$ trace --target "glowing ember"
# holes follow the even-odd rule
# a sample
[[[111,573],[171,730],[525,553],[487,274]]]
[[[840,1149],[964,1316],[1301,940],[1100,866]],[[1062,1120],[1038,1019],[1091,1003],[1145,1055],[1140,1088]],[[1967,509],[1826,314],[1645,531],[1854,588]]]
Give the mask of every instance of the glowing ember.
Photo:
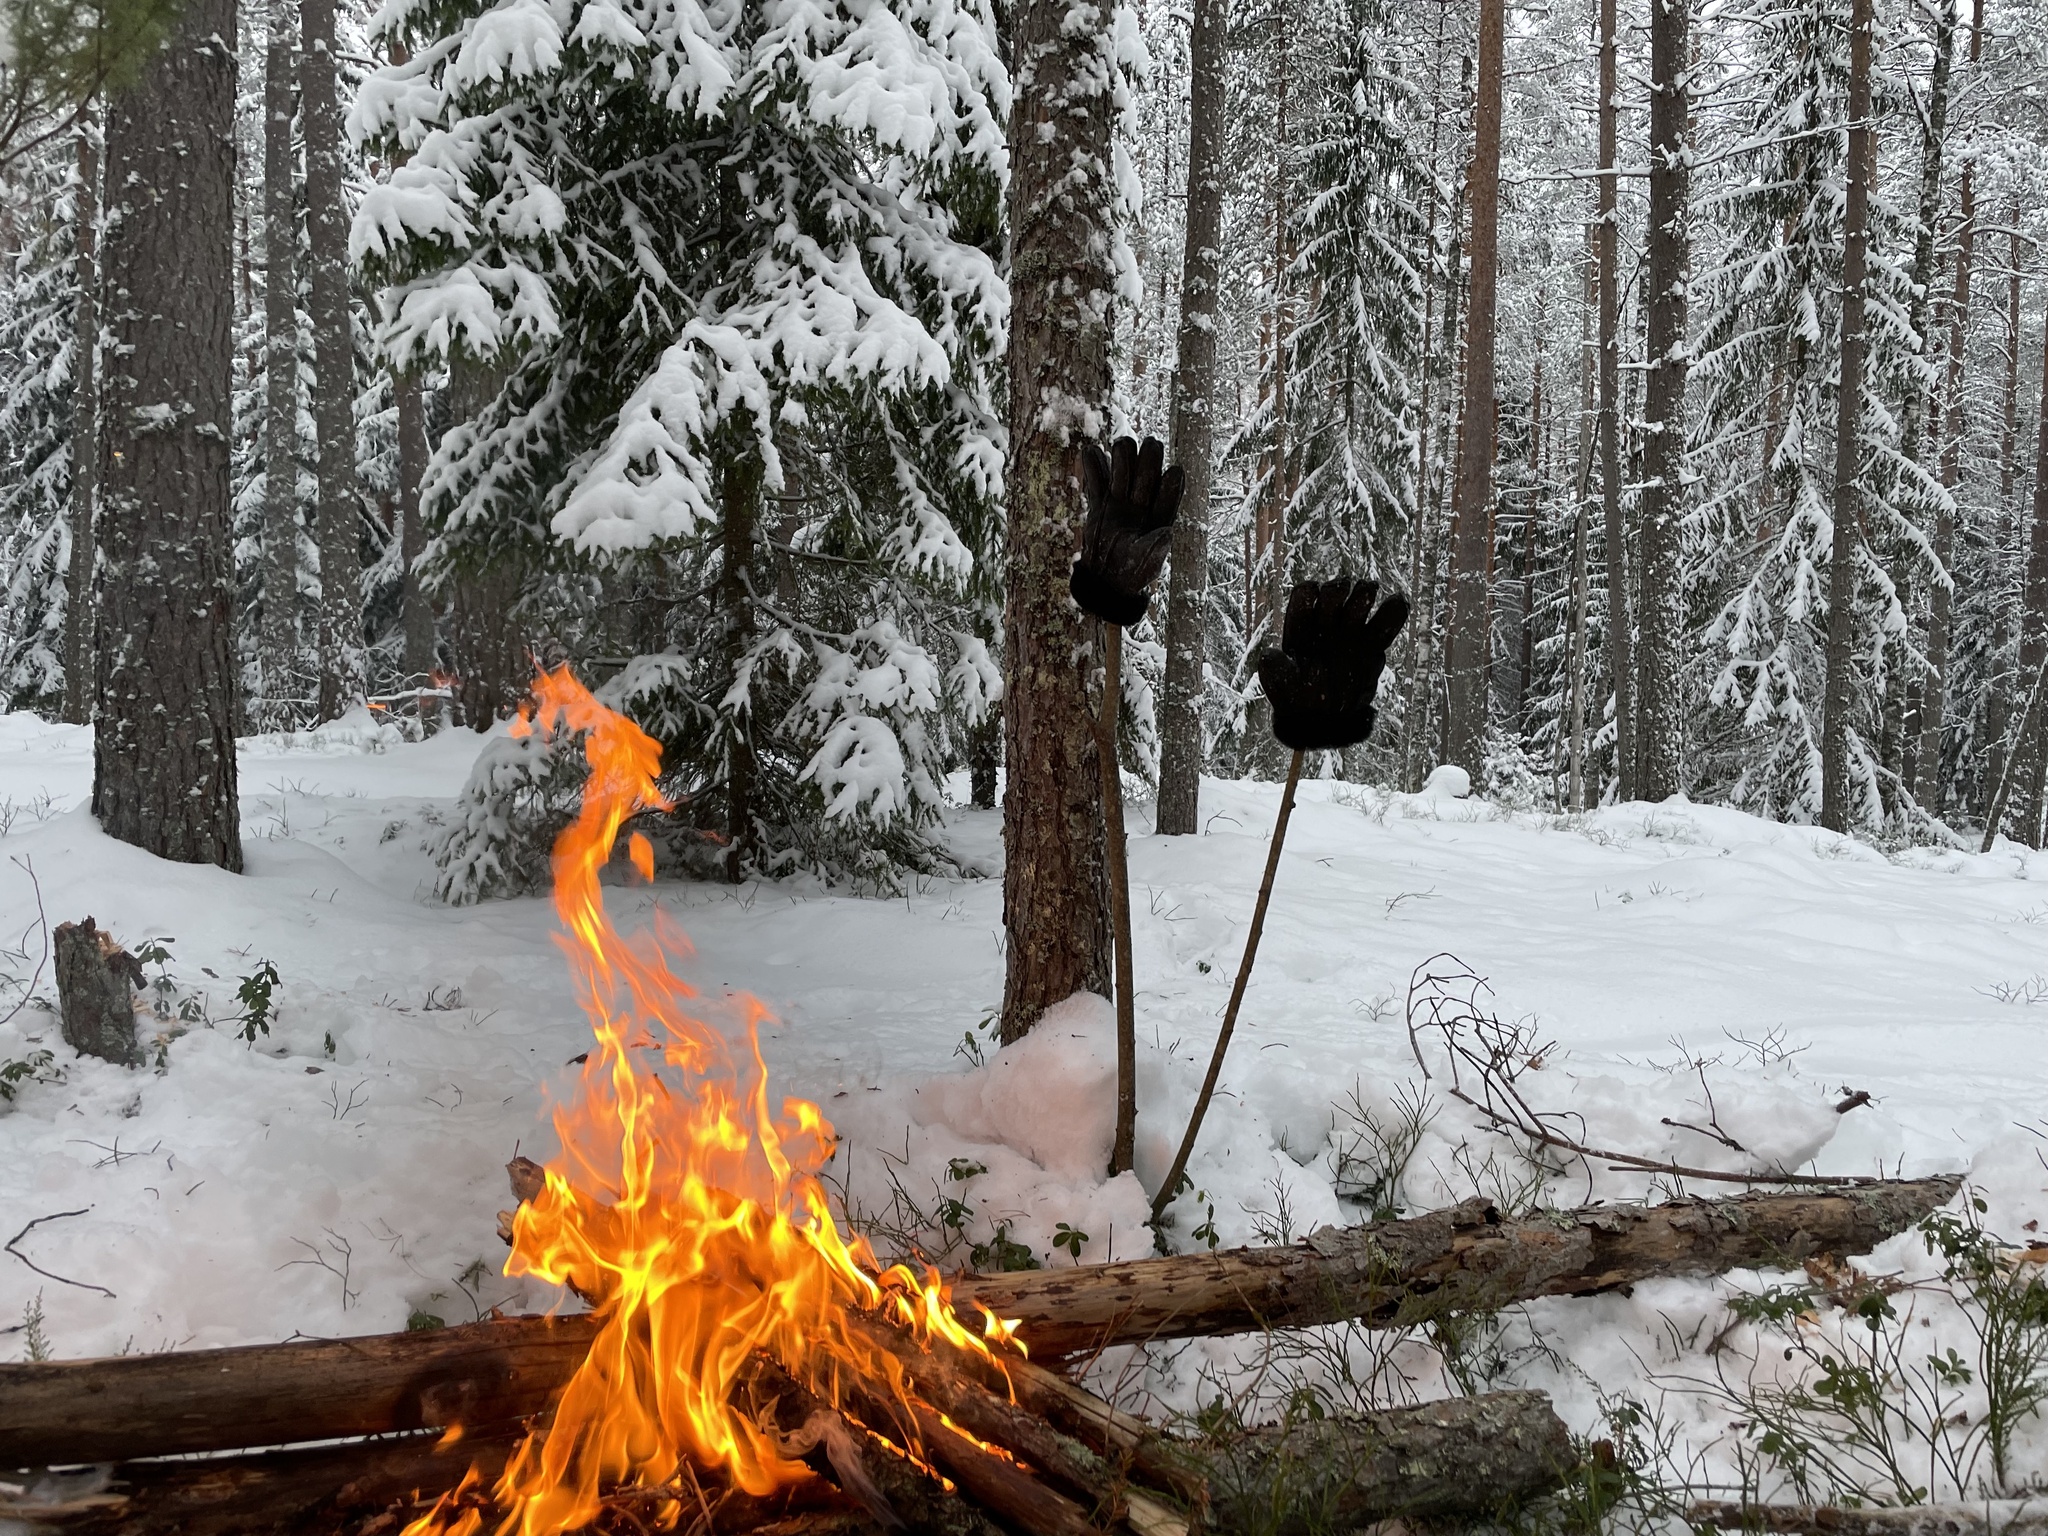
[[[536,706],[513,729],[583,732],[590,772],[578,820],[559,837],[553,855],[555,898],[580,995],[596,1036],[575,1100],[555,1113],[562,1151],[547,1168],[545,1191],[517,1212],[507,1275],[532,1274],[594,1300],[604,1320],[589,1354],[563,1393],[548,1430],[527,1438],[494,1490],[504,1536],[553,1536],[593,1520],[603,1487],[665,1485],[686,1462],[722,1470],[734,1485],[758,1495],[811,1475],[730,1400],[753,1352],[765,1351],[827,1397],[846,1372],[901,1399],[908,1391],[898,1361],[858,1339],[848,1320],[854,1311],[885,1312],[923,1336],[986,1354],[986,1345],[956,1320],[936,1276],[916,1277],[900,1265],[882,1272],[864,1242],[840,1234],[816,1174],[832,1152],[833,1132],[813,1103],[787,1098],[773,1111],[755,1031],[766,1010],[742,998],[743,1045],[690,1014],[693,991],[671,966],[688,941],[657,913],[656,932],[622,936],[606,916],[599,878],[629,817],[668,806],[656,785],[660,747],[634,724],[601,705],[563,666],[536,682]],[[473,1536],[483,1519],[452,1496],[407,1528],[406,1536]],[[652,847],[636,832],[627,853],[642,878],[652,878]],[[1007,1341],[1011,1326],[988,1318],[989,1336]]]

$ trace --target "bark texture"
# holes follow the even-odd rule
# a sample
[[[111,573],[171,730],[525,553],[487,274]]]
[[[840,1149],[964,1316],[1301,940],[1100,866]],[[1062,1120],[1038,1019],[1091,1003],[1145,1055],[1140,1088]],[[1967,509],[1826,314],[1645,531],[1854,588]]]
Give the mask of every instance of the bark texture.
[[[1635,797],[1658,802],[1681,791],[1684,736],[1684,612],[1681,564],[1684,502],[1690,260],[1688,143],[1689,125],[1690,0],[1661,0],[1650,7],[1651,73],[1647,339],[1640,584]]]
[[[1932,548],[1945,577],[1952,567],[1956,529],[1954,494],[1958,484],[1964,420],[1962,378],[1970,302],[1970,285],[1975,229],[1974,164],[1966,161],[1961,172],[1961,226],[1956,257],[1944,393],[1945,408],[1940,457],[1940,479],[1949,497],[1937,511]],[[1952,585],[1941,579],[1930,590],[1926,647],[1927,669],[1922,688],[1911,788],[1914,797],[1939,815],[1942,801],[1941,762],[1951,631]]]
[[[1000,1035],[1006,1043],[1026,1034],[1046,1007],[1078,991],[1109,992],[1111,946],[1097,751],[1086,681],[1095,661],[1094,628],[1068,595],[1068,577],[1084,516],[1079,470],[1080,443],[1106,437],[1111,381],[1109,319],[1113,274],[1112,64],[1107,12],[1072,12],[1064,0],[1018,0],[1012,16],[1014,99],[1010,125],[1011,318],[1008,356],[1010,449],[1006,545],[1004,890],[1006,973]],[[1089,21],[1069,29],[1069,14]]]
[[[234,728],[238,715],[233,655],[229,483],[235,60],[225,40],[237,37],[235,0],[189,0],[170,36],[134,82],[109,100],[106,150],[107,222],[103,244],[105,334],[100,472],[103,590],[95,665],[98,708],[93,809],[108,834],[170,859],[241,868]]]
[[[2044,327],[2042,407],[2039,416],[2031,513],[2028,530],[2020,652],[2019,678],[2024,687],[2040,674],[2048,657],[2048,327]],[[2048,760],[2040,718],[2023,722],[2015,760],[2009,771],[2019,782],[2019,824],[2009,829],[2010,834],[2030,847],[2041,847],[2044,766]]]
[[[1039,1359],[1109,1343],[1213,1335],[1358,1318],[1372,1326],[1404,1326],[1448,1311],[1496,1308],[1515,1299],[1600,1292],[1654,1277],[1796,1263],[1816,1253],[1861,1254],[1942,1206],[1959,1186],[1951,1177],[1824,1192],[1758,1195],[1648,1207],[1601,1207],[1506,1222],[1481,1201],[1407,1220],[1325,1230],[1303,1243],[956,1280],[953,1300],[964,1317],[981,1307],[1024,1321],[1020,1332]],[[461,1423],[480,1426],[539,1411],[587,1353],[594,1326],[583,1317],[514,1319],[429,1332],[60,1363],[0,1365],[0,1468],[239,1448]]]
[[[1872,0],[1853,0],[1850,29],[1847,174],[1843,237],[1843,261],[1832,544],[1829,572],[1829,622],[1824,697],[1821,824],[1832,832],[1847,832],[1851,815],[1849,769],[1850,714],[1858,694],[1853,640],[1861,514],[1859,489],[1860,427],[1864,396],[1864,320],[1870,187],[1876,165],[1871,89],[1874,18]]]
[[[1621,497],[1619,347],[1617,72],[1617,0],[1601,0],[1600,95],[1598,122],[1600,168],[1597,265],[1599,357],[1597,447],[1600,468],[1607,593],[1606,647],[1616,733],[1617,774],[1620,800],[1635,799],[1636,751],[1632,635],[1625,530]]]
[[[342,117],[336,84],[335,0],[301,0],[301,82],[305,144],[310,304],[315,356],[313,411],[318,457],[317,527],[321,566],[318,716],[332,720],[356,702],[364,690],[359,513],[355,467],[354,358],[347,244],[349,219],[342,176]]]
[[[398,449],[399,534],[404,570],[402,594],[403,664],[406,674],[421,679],[436,667],[435,614],[431,595],[425,590],[418,568],[427,541],[422,519],[421,488],[429,456],[425,423],[423,394],[417,374],[403,373],[395,376]]]
[[[1542,1393],[1515,1390],[1348,1417],[1332,1417],[1261,1430],[1197,1456],[1209,1475],[1215,1530],[1256,1530],[1287,1536],[1361,1528],[1388,1519],[1465,1522],[1477,1517],[1511,1515],[1522,1503],[1560,1487],[1578,1464],[1568,1430]]]
[[[1488,721],[1489,620],[1488,591],[1493,529],[1493,463],[1495,451],[1495,361],[1500,161],[1504,63],[1505,0],[1479,0],[1479,14],[1473,151],[1467,182],[1470,217],[1464,392],[1454,486],[1447,659],[1448,760],[1467,769],[1476,785],[1482,777]]]
[[[59,924],[51,934],[62,1037],[74,1050],[125,1066],[139,1065],[144,1057],[136,1037],[134,1001],[136,989],[143,985],[144,975],[140,963],[88,917],[81,922]]]
[[[1225,139],[1227,6],[1224,0],[1194,0],[1190,49],[1190,121],[1180,325],[1178,331],[1171,450],[1186,479],[1174,530],[1166,599],[1166,664],[1160,722],[1160,760],[1155,829],[1161,834],[1184,835],[1196,832],[1203,747],[1200,713],[1204,679],[1209,510],[1214,472],[1214,387],[1223,203],[1223,156]]]
[[[297,221],[293,184],[294,74],[295,19],[290,0],[271,0],[265,68],[264,124],[265,376],[262,626],[262,677],[264,700],[273,713],[290,694],[298,645],[299,532],[296,501],[298,396]]]
[[[92,580],[95,554],[95,508],[98,474],[98,249],[100,158],[96,127],[89,121],[79,130],[75,214],[75,304],[70,442],[72,477],[70,492],[70,544],[66,594],[63,720],[82,725],[91,721],[95,603]]]

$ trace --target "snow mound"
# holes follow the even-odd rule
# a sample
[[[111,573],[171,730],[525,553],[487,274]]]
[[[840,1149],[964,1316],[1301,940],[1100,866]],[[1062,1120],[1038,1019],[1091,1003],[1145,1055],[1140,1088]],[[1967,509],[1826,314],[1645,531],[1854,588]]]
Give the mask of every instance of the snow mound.
[[[1468,799],[1472,793],[1471,775],[1464,768],[1451,764],[1443,764],[1432,770],[1419,792],[1423,797],[1445,799]]]

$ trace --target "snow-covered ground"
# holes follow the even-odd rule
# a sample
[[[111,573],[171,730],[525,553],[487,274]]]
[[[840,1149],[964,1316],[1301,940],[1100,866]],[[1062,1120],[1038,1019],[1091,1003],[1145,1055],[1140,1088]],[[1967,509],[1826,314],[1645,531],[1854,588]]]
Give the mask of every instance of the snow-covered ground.
[[[53,1050],[53,1067],[0,1106],[0,1238],[27,1231],[0,1260],[0,1324],[19,1323],[39,1296],[48,1345],[64,1357],[394,1329],[419,1312],[457,1322],[501,1301],[517,1311],[553,1298],[497,1274],[505,1159],[552,1149],[547,1109],[588,1044],[544,898],[451,909],[431,902],[422,834],[459,788],[481,740],[463,731],[412,744],[365,724],[242,747],[246,876],[163,863],[102,836],[89,815],[90,733],[0,716],[0,940],[24,951],[0,967],[27,982],[42,952],[33,872],[50,923],[91,915],[128,945],[168,937],[170,1001],[207,1010],[220,1027],[172,1021],[140,1071],[69,1058],[50,1011],[33,1001],[0,1026],[0,1064]],[[1191,1173],[1202,1202],[1180,1204],[1174,1242],[1246,1242],[1361,1215],[1338,1195],[1335,1151],[1421,1086],[1402,1003],[1418,964],[1449,951],[1491,980],[1498,1012],[1555,1044],[1521,1080],[1543,1107],[1578,1111],[1592,1143],[1723,1168],[1772,1160],[1827,1173],[1970,1171],[1993,1229],[2019,1239],[2048,1211],[2043,1048],[2048,1022],[2048,858],[2004,844],[1990,857],[1921,849],[1898,854],[1705,806],[1632,804],[1573,819],[1317,782],[1304,787],[1230,1066]],[[622,927],[657,902],[689,932],[704,993],[753,992],[775,1015],[763,1042],[778,1090],[816,1098],[845,1137],[836,1173],[864,1213],[885,1213],[891,1178],[925,1210],[957,1195],[972,1211],[964,1244],[1003,1231],[1051,1264],[1059,1224],[1087,1234],[1082,1261],[1149,1252],[1145,1190],[1168,1163],[1219,1023],[1261,871],[1277,786],[1208,783],[1201,837],[1153,838],[1137,806],[1131,854],[1141,1060],[1139,1178],[1106,1183],[1111,1071],[1107,1010],[1080,999],[1001,1055],[984,1029],[1002,989],[1001,882],[941,879],[887,901],[782,886],[613,888]],[[1528,1318],[1578,1369],[1534,1356],[1517,1369],[1587,1427],[1597,1396],[1689,1369],[1666,1328],[1720,1318],[1729,1283],[1657,1282],[1627,1296],[1541,1304]],[[1508,1189],[1517,1167],[1438,1083],[1400,1198],[1410,1210]],[[1164,1352],[1145,1376],[1122,1355],[1101,1368],[1185,1406],[1239,1345]],[[236,983],[266,959],[283,977],[276,1029],[251,1046],[234,1029]],[[1646,1181],[1600,1171],[1552,1187],[1557,1203],[1643,1193]],[[995,867],[1000,818],[961,811],[952,832],[964,855]],[[1912,1233],[1881,1251],[1872,1268],[1929,1272]],[[1703,1403],[1678,1415],[1705,1437],[1718,1410]],[[1850,1088],[1873,1101],[1842,1116],[1831,1107]],[[1435,1367],[1419,1343],[1405,1367],[1426,1379]]]

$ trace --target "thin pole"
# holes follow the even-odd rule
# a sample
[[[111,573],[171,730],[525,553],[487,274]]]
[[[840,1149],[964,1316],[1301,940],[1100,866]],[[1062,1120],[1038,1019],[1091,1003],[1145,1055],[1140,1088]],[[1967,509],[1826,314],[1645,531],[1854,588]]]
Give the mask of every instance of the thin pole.
[[[1181,1182],[1219,1078],[1257,952],[1303,764],[1303,751],[1293,750],[1263,878],[1247,938],[1244,953],[1209,1067],[1185,1134],[1172,1165],[1154,1198],[1152,1212],[1155,1223],[1172,1201]]]
[[[1117,1034],[1117,1106],[1113,1146],[1108,1172],[1111,1177],[1133,1168],[1136,1109],[1133,956],[1123,808],[1117,742],[1121,687],[1121,625],[1104,623],[1104,689],[1096,728],[1114,942],[1114,982]]]

